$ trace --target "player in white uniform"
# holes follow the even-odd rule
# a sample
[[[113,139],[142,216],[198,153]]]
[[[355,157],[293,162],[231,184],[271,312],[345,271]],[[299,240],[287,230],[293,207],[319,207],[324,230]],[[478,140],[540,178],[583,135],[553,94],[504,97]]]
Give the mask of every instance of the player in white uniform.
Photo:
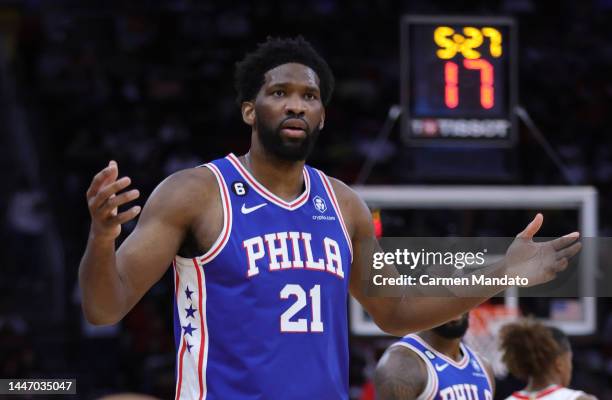
[[[560,330],[553,327],[548,327],[532,319],[526,319],[506,325],[500,330],[501,347],[504,352],[503,360],[512,374],[519,378],[527,381],[527,386],[522,390],[514,393],[505,400],[596,400],[595,397],[580,391],[567,388],[571,381],[572,367],[572,352],[568,337]]]

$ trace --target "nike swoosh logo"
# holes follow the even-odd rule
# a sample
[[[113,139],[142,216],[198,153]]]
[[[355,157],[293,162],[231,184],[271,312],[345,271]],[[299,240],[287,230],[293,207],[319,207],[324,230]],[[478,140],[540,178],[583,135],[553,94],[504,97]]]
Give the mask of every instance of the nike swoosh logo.
[[[441,372],[448,367],[449,364],[445,364],[441,365],[435,364],[435,369],[439,372]]]
[[[245,214],[245,215],[257,210],[258,209],[263,207],[267,205],[267,203],[263,203],[252,207],[245,207],[247,206],[243,203],[241,210],[242,213]]]

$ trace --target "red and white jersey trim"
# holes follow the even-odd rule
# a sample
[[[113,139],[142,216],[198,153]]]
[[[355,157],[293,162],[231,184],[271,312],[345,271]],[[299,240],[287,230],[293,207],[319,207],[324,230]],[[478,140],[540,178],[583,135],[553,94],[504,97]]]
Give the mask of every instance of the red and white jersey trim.
[[[198,357],[198,372],[200,395],[200,399],[206,398],[207,391],[206,374],[208,354],[208,345],[209,345],[206,315],[206,303],[207,299],[206,288],[206,284],[204,270],[195,258],[193,260],[194,268],[197,272],[198,286],[198,299],[199,307],[198,311],[200,322],[200,330],[201,334],[200,339],[200,349]]]
[[[251,173],[244,167],[236,156],[231,152],[226,158],[230,161],[240,174],[258,194],[280,207],[291,211],[295,210],[307,202],[310,194],[310,178],[306,168],[303,169],[303,173],[305,185],[305,189],[303,193],[294,200],[290,202],[285,201],[270,191],[253,177]]]
[[[434,399],[438,392],[439,383],[437,374],[430,360],[420,351],[412,345],[408,343],[404,342],[397,342],[391,346],[402,346],[408,348],[414,352],[418,356],[423,360],[426,366],[427,374],[427,381],[426,385],[424,389],[419,395],[416,400],[430,400]]]
[[[177,355],[177,374],[175,399],[207,399],[207,365],[209,350],[209,341],[206,310],[207,304],[207,295],[205,273],[202,263],[196,258],[189,259],[176,257],[174,261],[176,299],[177,309],[181,331],[180,344]],[[186,313],[187,308],[193,311],[190,315]],[[185,296],[188,291],[189,297]]]
[[[557,385],[552,385],[540,391],[533,392],[523,391],[515,392],[505,400],[574,400],[585,394],[583,391],[574,390]]]
[[[322,181],[328,196],[331,200],[335,211],[339,219],[341,227],[348,245],[351,256],[351,264],[353,260],[353,253],[352,242],[344,221],[340,207],[332,185],[328,177],[324,173],[319,170],[316,170],[320,177]]]
[[[220,233],[216,240],[207,252],[203,255],[199,257],[199,261],[203,264],[206,264],[212,261],[223,249],[229,240],[232,227],[232,212],[231,201],[228,188],[218,168],[214,164],[210,163],[203,166],[206,167],[215,175],[219,188],[219,192],[221,199],[223,214],[223,225]]]

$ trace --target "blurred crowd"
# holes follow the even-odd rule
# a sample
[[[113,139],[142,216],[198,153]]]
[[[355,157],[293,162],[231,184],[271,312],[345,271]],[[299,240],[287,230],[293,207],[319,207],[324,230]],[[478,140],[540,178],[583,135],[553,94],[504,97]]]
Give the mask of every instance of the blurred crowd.
[[[6,68],[1,90],[13,81],[15,95],[10,105],[3,92],[3,110],[22,108],[23,114],[3,112],[4,126],[24,128],[31,142],[24,144],[17,133],[0,138],[0,173],[6,188],[1,194],[1,238],[5,247],[0,250],[2,269],[0,308],[0,377],[50,376],[78,377],[85,397],[121,390],[141,391],[169,399],[174,391],[174,363],[171,314],[172,279],[165,276],[118,327],[94,328],[82,320],[76,279],[78,264],[88,235],[89,219],[84,196],[92,176],[112,159],[118,162],[121,175],[129,175],[144,199],[168,174],[235,152],[247,151],[251,134],[241,120],[233,88],[233,65],[268,35],[283,36],[303,34],[327,60],[336,75],[336,91],[327,112],[326,127],[309,162],[348,183],[354,183],[367,152],[371,148],[391,106],[399,102],[399,15],[408,14],[512,15],[519,25],[519,99],[567,167],[573,183],[595,186],[599,192],[600,236],[612,236],[612,135],[612,122],[607,113],[612,105],[612,39],[607,25],[612,13],[612,0],[562,1],[554,4],[532,0],[448,1],[285,0],[254,2],[145,1],[129,2],[40,2],[33,0],[0,5],[0,23]],[[517,146],[501,155],[508,160],[503,183],[527,185],[564,185],[569,183],[527,130],[521,127]],[[408,184],[449,183],[498,183],[473,171],[463,181],[436,176],[435,182],[417,171],[415,151],[402,145],[396,128],[366,183]],[[583,384],[595,386],[612,376],[612,316],[607,302],[601,300],[599,335],[579,343],[584,349],[577,361],[589,372]],[[373,361],[367,340],[353,340],[351,380],[356,398],[366,369]],[[47,251],[55,244],[48,237],[51,225],[60,240],[61,277],[53,276]],[[49,310],[50,281],[64,293],[63,312]],[[492,225],[509,236],[515,224],[490,218]],[[452,227],[439,222],[437,235],[444,236]],[[33,158],[24,154],[24,146],[34,151],[36,168],[32,173]],[[134,227],[128,223],[122,237]]]

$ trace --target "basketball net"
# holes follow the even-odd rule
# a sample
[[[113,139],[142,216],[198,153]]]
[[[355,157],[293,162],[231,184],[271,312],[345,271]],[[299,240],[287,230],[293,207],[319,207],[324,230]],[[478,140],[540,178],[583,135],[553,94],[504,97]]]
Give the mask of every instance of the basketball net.
[[[495,376],[499,378],[504,378],[507,374],[507,369],[502,360],[502,352],[500,348],[498,337],[498,332],[502,326],[517,319],[520,315],[519,310],[514,307],[510,307],[503,304],[489,304],[485,303],[470,311],[469,329],[464,337],[464,342],[480,356],[488,361],[492,366]]]

